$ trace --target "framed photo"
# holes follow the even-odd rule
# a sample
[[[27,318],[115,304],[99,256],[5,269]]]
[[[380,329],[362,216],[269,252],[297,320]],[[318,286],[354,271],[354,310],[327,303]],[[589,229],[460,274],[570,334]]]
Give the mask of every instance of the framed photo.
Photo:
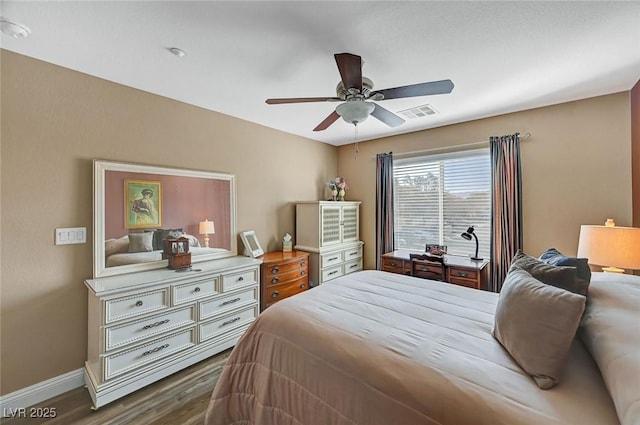
[[[124,197],[125,195],[125,227],[128,229],[148,228],[161,227],[162,221],[162,187],[161,182],[157,181],[129,180],[125,180]]]
[[[427,244],[425,250],[426,253],[435,256],[441,256],[447,253],[447,246],[434,244]]]
[[[254,230],[249,231],[241,232],[241,238],[243,243],[245,247],[245,255],[253,258],[258,257],[264,254],[264,252],[260,245]]]

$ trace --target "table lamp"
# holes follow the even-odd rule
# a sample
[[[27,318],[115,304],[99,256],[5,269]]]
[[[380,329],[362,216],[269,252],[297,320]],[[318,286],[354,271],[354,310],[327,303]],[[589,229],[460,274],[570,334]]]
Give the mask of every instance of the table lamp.
[[[209,247],[209,235],[211,234],[215,234],[214,222],[212,221],[208,221],[206,218],[205,221],[199,223],[199,234],[204,235],[205,235],[204,240],[204,245],[205,247]]]
[[[628,227],[616,227],[613,219],[607,219],[606,225],[582,225],[580,231],[577,257],[587,258],[589,264],[603,266],[602,270],[605,272],[613,272],[622,273],[627,269],[633,270],[640,269],[640,228]]]
[[[473,226],[469,226],[471,227],[468,227],[467,231],[462,233],[461,237],[467,240],[472,240],[472,236],[475,240],[475,255],[470,259],[473,260],[479,261],[483,259],[479,257],[478,256],[478,250],[479,246],[478,239],[475,233],[475,230]]]

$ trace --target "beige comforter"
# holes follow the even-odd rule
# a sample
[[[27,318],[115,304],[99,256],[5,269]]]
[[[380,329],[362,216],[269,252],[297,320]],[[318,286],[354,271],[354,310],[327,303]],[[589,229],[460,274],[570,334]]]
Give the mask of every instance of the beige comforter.
[[[574,342],[569,363],[560,385],[544,392],[519,368],[491,335],[497,295],[453,285],[376,271],[364,271],[345,276],[275,304],[260,315],[235,348],[214,390],[207,414],[206,425],[236,424],[277,425],[407,425],[430,424],[453,425],[526,425],[537,424],[598,425],[619,424],[613,405],[595,365],[579,341]]]

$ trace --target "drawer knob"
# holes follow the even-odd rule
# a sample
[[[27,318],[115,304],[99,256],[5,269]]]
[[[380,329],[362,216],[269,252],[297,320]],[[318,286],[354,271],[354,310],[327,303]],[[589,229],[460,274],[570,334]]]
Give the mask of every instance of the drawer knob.
[[[301,283],[300,286],[301,289],[304,289],[306,285],[303,283]]]
[[[235,318],[228,320],[222,323],[222,326],[226,326],[231,324],[235,322],[240,320],[242,318],[238,317],[235,317]]]
[[[194,292],[198,293],[199,292],[201,291],[200,287],[196,287],[194,290]]]
[[[306,271],[302,270],[300,274],[303,276],[306,275]]]
[[[241,276],[236,280],[240,282],[244,280],[245,279]]]
[[[305,261],[301,261],[300,266],[303,267],[307,264],[306,263]]]
[[[277,273],[279,272],[279,268],[280,267],[276,266],[272,268],[272,273]]]
[[[142,300],[138,300],[135,304],[136,307],[141,307],[143,305],[143,301]]]
[[[273,277],[271,282],[273,283],[277,283],[279,280],[280,279],[276,276],[277,277]]]
[[[393,267],[397,266],[398,265],[394,262],[392,262],[389,264]]]
[[[279,292],[278,291],[274,291],[272,294],[272,298],[277,298],[279,296]]]
[[[459,275],[462,277],[467,277],[468,275],[468,273],[463,271],[459,272]]]
[[[221,306],[222,305],[227,305],[240,301],[241,299],[242,298],[238,297],[236,298],[222,302]]]
[[[167,348],[169,347],[169,344],[164,344],[164,345],[156,347],[153,349],[146,351],[143,354],[142,352],[142,356],[146,356],[154,353]]]

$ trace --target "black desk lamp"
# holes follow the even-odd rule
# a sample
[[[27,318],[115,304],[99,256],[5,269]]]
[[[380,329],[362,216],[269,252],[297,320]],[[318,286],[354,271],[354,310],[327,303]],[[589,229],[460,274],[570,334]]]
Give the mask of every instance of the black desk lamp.
[[[471,227],[468,227],[467,231],[461,234],[462,238],[463,238],[470,241],[472,239],[472,235],[474,239],[475,237],[475,242],[476,246],[475,251],[475,255],[470,259],[478,261],[483,259],[479,257],[478,256],[478,239],[474,231],[474,226],[469,226]]]

